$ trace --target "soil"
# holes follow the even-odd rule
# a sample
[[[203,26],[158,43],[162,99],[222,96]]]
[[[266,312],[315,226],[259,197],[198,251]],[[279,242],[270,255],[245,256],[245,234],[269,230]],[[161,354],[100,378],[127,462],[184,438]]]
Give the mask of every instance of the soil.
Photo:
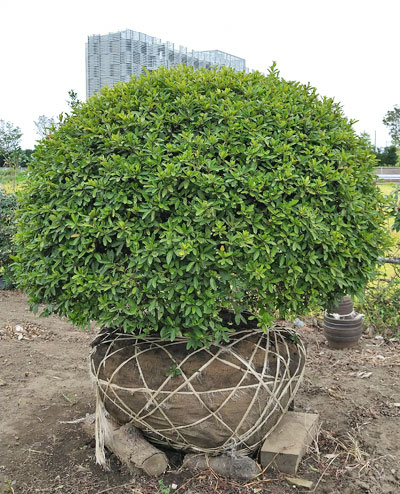
[[[162,479],[153,479],[139,473],[132,475],[110,454],[110,471],[106,472],[95,464],[94,440],[86,435],[79,420],[95,410],[94,393],[88,376],[87,363],[90,342],[96,334],[96,328],[83,332],[59,317],[40,318],[30,312],[25,295],[17,292],[0,291],[0,410],[1,426],[0,449],[0,493],[118,494],[179,493],[195,494],[218,493],[240,494],[265,493],[280,494],[306,491],[289,483],[286,475],[275,472],[263,473],[256,482],[239,483],[220,478],[210,471],[195,474],[183,471],[170,470]],[[319,493],[362,494],[400,493],[400,388],[398,381],[400,366],[400,342],[365,336],[356,348],[344,350],[329,350],[317,320],[309,320],[305,326],[297,328],[309,347],[305,379],[296,398],[296,410],[319,413],[321,422],[318,436],[304,457],[296,477],[313,481],[311,491]]]

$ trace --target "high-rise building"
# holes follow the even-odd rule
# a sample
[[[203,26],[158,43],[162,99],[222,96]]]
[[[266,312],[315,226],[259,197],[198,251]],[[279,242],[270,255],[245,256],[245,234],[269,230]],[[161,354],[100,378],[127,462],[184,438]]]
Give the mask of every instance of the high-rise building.
[[[103,35],[95,35],[89,36],[86,46],[86,67],[87,97],[91,96],[105,85],[111,86],[119,81],[129,81],[132,75],[138,76],[146,70],[154,70],[161,66],[173,67],[182,63],[195,67],[229,66],[238,71],[246,70],[245,59],[218,50],[204,51],[193,51],[181,46],[176,46],[170,42],[164,42],[157,38],[141,33],[129,30]]]

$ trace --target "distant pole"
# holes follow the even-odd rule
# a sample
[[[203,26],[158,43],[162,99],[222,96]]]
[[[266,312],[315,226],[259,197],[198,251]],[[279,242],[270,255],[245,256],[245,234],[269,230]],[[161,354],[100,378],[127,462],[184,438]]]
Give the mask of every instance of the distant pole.
[[[376,129],[374,132],[374,142],[375,152],[376,150]]]

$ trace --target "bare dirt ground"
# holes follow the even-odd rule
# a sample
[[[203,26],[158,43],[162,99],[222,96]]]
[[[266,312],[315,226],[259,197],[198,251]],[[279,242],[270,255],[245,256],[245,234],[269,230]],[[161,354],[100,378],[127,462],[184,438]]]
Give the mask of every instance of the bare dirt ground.
[[[139,474],[133,478],[111,454],[111,472],[105,472],[95,464],[93,441],[83,431],[80,423],[70,423],[94,411],[94,393],[88,377],[87,364],[89,345],[95,334],[94,330],[84,333],[58,317],[40,318],[29,312],[26,297],[21,293],[0,291],[0,409],[1,427],[0,450],[0,493],[121,494],[223,493],[238,494],[266,493],[279,494],[306,491],[290,484],[284,474],[264,472],[257,481],[240,484],[218,477],[209,471],[196,474],[168,472],[160,482]],[[303,460],[297,477],[313,481],[311,492],[331,494],[400,493],[400,342],[373,338],[363,338],[359,346],[350,350],[335,351],[327,348],[320,328],[310,325],[299,329],[308,345],[307,375],[296,399],[296,410],[320,413],[321,424],[318,437]]]

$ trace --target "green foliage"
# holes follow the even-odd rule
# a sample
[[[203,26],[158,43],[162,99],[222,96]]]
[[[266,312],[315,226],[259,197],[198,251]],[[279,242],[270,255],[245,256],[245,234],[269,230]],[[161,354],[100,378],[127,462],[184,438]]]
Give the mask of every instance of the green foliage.
[[[179,369],[176,362],[174,362],[170,368],[166,373],[166,375],[167,377],[171,375],[174,377],[175,377],[182,374],[182,373],[181,369]]]
[[[21,150],[21,157],[20,166],[24,168],[27,167],[28,163],[31,161],[34,150],[30,149],[23,149],[25,150]]]
[[[377,163],[381,166],[396,166],[398,158],[397,155],[397,150],[396,146],[387,146],[383,148],[376,148],[372,143],[369,134],[363,131],[359,137],[364,141],[365,145],[370,151],[372,153],[376,156]]]
[[[159,488],[159,492],[162,494],[170,494],[170,488],[167,486],[165,486],[163,479],[159,479],[158,482]]]
[[[367,327],[371,327],[376,333],[382,333],[386,336],[391,337],[400,337],[400,279],[397,275],[394,279],[389,282],[381,282],[378,284],[371,284],[368,288],[357,310],[364,314],[364,323]]]
[[[237,326],[244,322],[244,310],[255,311],[262,327],[266,329],[274,316],[289,318],[325,306],[341,294],[357,294],[375,273],[376,260],[386,246],[384,200],[375,182],[374,157],[333,100],[319,97],[314,88],[283,80],[273,67],[269,75],[237,73],[228,68],[196,71],[186,66],[171,70],[160,69],[126,83],[120,83],[73,107],[73,111],[56,132],[38,144],[21,205],[16,269],[21,287],[28,293],[32,304],[47,303],[45,314],[56,312],[83,326],[95,319],[101,326],[115,327],[142,335],[156,331],[167,340],[184,334],[190,348],[227,338],[234,325],[223,322],[221,309],[233,309]]]
[[[389,132],[392,138],[393,143],[396,145],[400,145],[400,106],[394,106],[393,110],[388,111],[383,119],[383,123],[389,128]]]
[[[387,146],[383,148],[378,148],[375,152],[378,163],[382,166],[396,166],[397,164],[398,159],[397,154],[397,150],[396,146]]]
[[[388,196],[387,195],[389,204],[388,209],[390,217],[393,217],[392,230],[397,232],[400,231],[400,200],[399,196],[400,192],[400,186],[396,185]]]
[[[10,267],[12,261],[10,256],[14,253],[13,237],[16,231],[15,210],[17,204],[15,194],[6,194],[0,190],[0,270],[1,274],[4,279],[6,288],[10,287],[12,284],[12,277]]]
[[[69,99],[68,98],[67,103],[71,110],[73,110],[81,105],[82,102],[78,99],[78,94],[72,89],[68,91],[68,95]]]

